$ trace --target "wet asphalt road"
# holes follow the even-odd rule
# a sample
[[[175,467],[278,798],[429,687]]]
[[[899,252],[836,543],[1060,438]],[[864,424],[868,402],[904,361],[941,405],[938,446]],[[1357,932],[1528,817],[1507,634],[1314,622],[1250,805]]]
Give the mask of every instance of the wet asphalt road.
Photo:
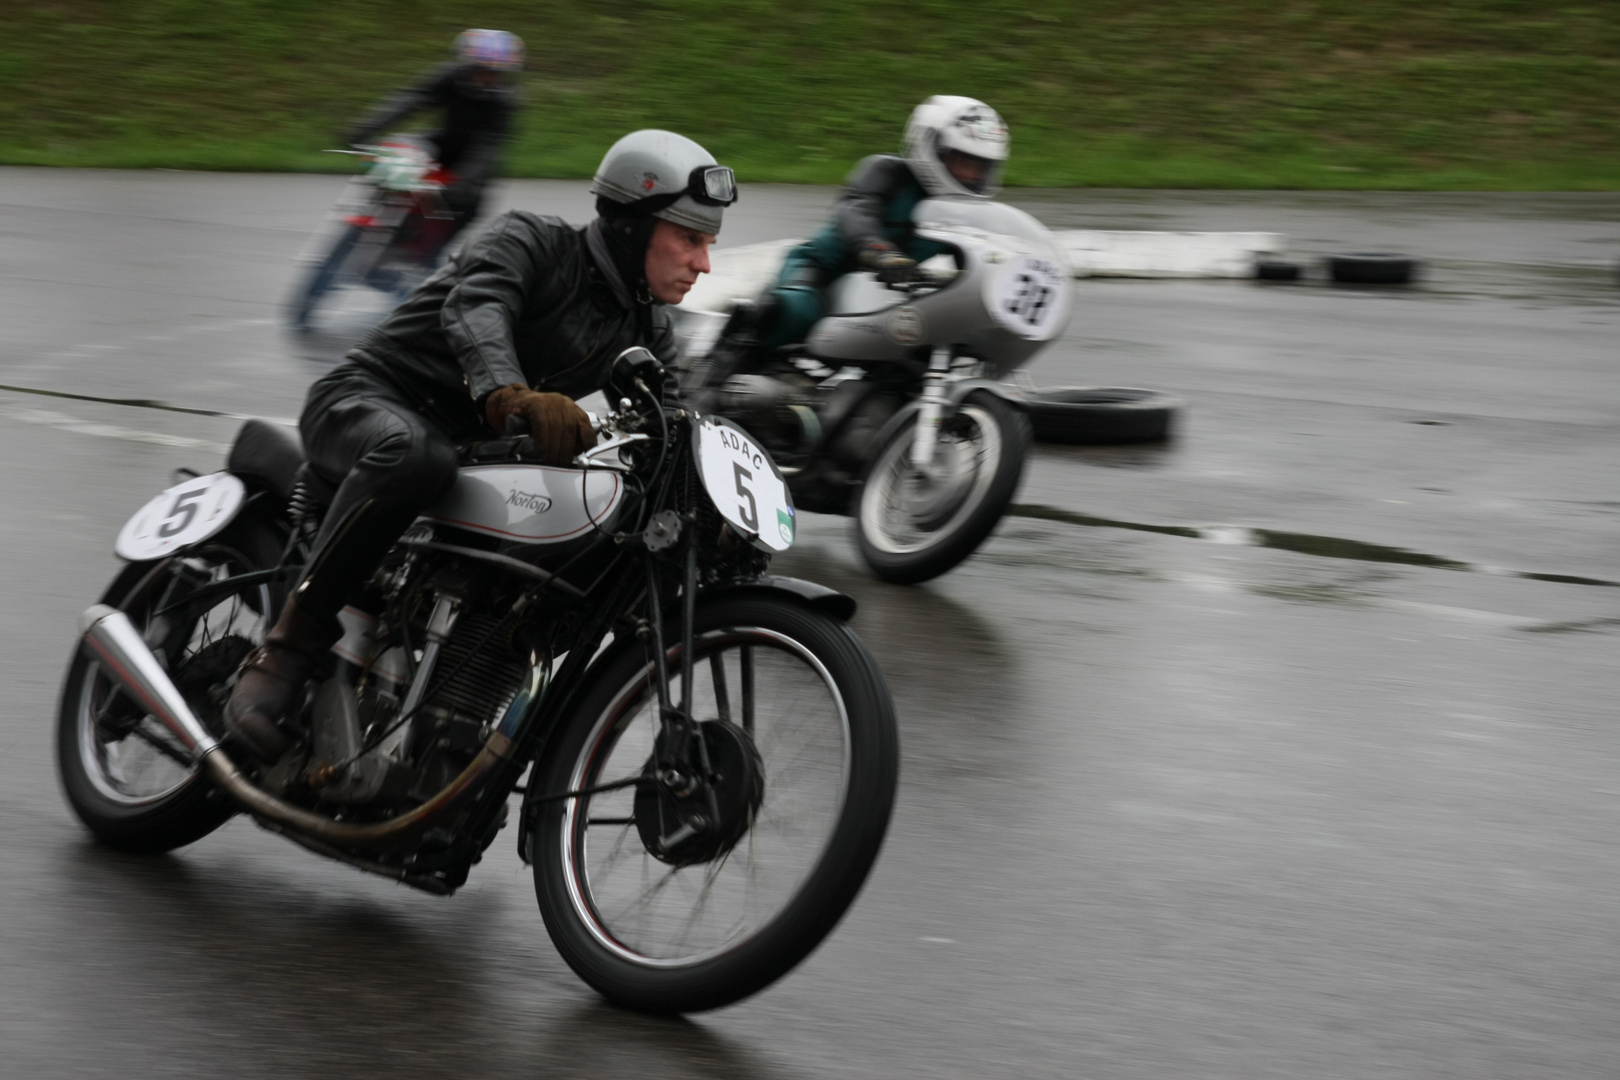
[[[7,689],[0,715],[0,1076],[1296,1077],[1612,1077],[1620,1047],[1620,726],[1615,715],[1620,589],[1519,575],[1619,581],[1620,197],[1092,193],[1012,196],[1055,227],[1284,230],[1299,253],[1401,249],[1430,259],[1425,285],[1396,293],[1230,282],[1082,282],[1070,332],[1031,368],[1041,384],[1149,385],[1189,401],[1180,436],[1166,447],[1040,449],[1013,516],[970,563],[924,588],[885,587],[863,574],[841,519],[810,517],[781,569],[850,590],[863,604],[855,625],[882,661],[899,705],[905,763],[894,826],[868,887],[833,938],[800,969],[754,1000],[685,1022],[650,1021],[600,1005],[549,948],[524,870],[504,835],[460,895],[437,900],[308,855],[240,820],[172,858],[138,861],[94,848],[57,793],[50,735],[75,619],[114,571],[115,530],[180,464],[214,468],[236,422],[0,391],[0,669]],[[338,189],[333,178],[0,170],[0,383],[289,418],[342,340],[295,341],[277,324],[294,257]],[[738,244],[803,233],[820,217],[826,189],[746,190],[724,238]],[[512,183],[508,201],[583,220],[590,206],[581,184]],[[1454,561],[1452,569],[1399,562],[1369,544]],[[1202,539],[1141,530],[1141,525],[1199,528]]]

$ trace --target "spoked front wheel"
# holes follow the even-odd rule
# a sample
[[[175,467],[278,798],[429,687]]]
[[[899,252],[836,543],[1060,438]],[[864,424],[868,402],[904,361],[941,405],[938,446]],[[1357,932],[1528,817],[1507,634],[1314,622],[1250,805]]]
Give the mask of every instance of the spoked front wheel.
[[[540,792],[580,791],[632,779],[637,785],[539,805],[532,852],[538,901],[550,935],[563,957],[585,981],[616,1004],[652,1013],[699,1012],[747,997],[786,973],[820,943],[851,904],[877,855],[889,819],[898,775],[898,741],[891,698],[875,662],[847,627],[801,604],[767,595],[740,595],[700,606],[694,655],[693,717],[700,722],[711,775],[694,787],[692,777],[659,777],[653,765],[660,728],[653,665],[643,649],[634,647],[606,665],[570,724],[536,767]],[[671,651],[672,675],[680,671],[678,652]]]
[[[992,393],[976,390],[939,424],[932,460],[921,470],[910,460],[917,430],[916,418],[896,429],[874,456],[857,499],[856,519],[858,543],[863,558],[880,578],[902,584],[922,582],[948,571],[970,555],[996,526],[1017,490],[1031,438],[1030,423],[1022,412]]]

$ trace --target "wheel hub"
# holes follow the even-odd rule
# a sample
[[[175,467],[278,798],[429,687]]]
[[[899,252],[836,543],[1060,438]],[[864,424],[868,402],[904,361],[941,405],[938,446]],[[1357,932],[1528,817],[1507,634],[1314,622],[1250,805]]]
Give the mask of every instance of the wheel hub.
[[[223,735],[223,709],[233,679],[243,661],[254,648],[254,643],[245,637],[233,634],[213,642],[202,648],[181,665],[174,678],[175,684],[197,717],[217,736]]]
[[[956,439],[942,439],[936,446],[933,460],[924,472],[910,467],[902,481],[901,502],[905,511],[919,530],[931,531],[946,523],[962,504],[972,486],[974,471],[969,461],[965,461],[964,444]]]
[[[764,794],[763,764],[751,737],[741,727],[716,719],[698,725],[711,769],[709,777],[702,776],[701,759],[695,744],[687,756],[691,759],[687,767],[660,770],[656,762],[664,755],[655,752],[642,771],[652,781],[637,786],[634,808],[635,825],[647,851],[662,862],[680,866],[711,861],[729,851],[748,832]]]

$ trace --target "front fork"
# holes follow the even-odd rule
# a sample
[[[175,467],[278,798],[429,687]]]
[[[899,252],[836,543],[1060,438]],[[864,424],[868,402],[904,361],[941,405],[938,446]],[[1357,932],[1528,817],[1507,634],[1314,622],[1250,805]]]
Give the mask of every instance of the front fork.
[[[938,346],[932,352],[920,400],[921,407],[918,417],[916,432],[911,448],[910,462],[916,471],[927,474],[930,470],[937,441],[939,427],[945,412],[946,398],[945,388],[951,361],[951,349],[947,346]]]
[[[688,798],[700,784],[706,794],[710,812],[709,822],[720,821],[718,799],[712,783],[713,768],[700,725],[693,719],[695,644],[695,610],[699,576],[695,522],[688,518],[685,525],[680,658],[682,683],[680,707],[675,707],[670,691],[670,675],[664,642],[661,605],[654,557],[649,553],[646,560],[648,618],[655,660],[655,676],[661,723],[661,753],[655,750],[656,782],[678,797]],[[668,851],[706,827],[702,818],[695,816],[686,821],[661,822],[660,845]],[[745,708],[752,721],[752,687],[747,686]]]

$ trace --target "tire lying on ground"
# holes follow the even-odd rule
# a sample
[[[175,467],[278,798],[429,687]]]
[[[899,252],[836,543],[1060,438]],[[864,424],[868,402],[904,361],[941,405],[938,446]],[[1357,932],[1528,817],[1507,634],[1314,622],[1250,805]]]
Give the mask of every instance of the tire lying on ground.
[[[1036,440],[1044,442],[1097,445],[1160,441],[1169,438],[1174,417],[1181,407],[1180,401],[1168,395],[1148,389],[1101,387],[1074,387],[1031,392],[1025,401]]]
[[[1254,278],[1264,281],[1292,282],[1301,279],[1302,269],[1298,263],[1284,260],[1256,260]]]
[[[1386,253],[1349,253],[1329,256],[1327,266],[1331,279],[1336,283],[1351,284],[1400,285],[1412,282],[1418,267],[1418,261],[1408,256]]]

